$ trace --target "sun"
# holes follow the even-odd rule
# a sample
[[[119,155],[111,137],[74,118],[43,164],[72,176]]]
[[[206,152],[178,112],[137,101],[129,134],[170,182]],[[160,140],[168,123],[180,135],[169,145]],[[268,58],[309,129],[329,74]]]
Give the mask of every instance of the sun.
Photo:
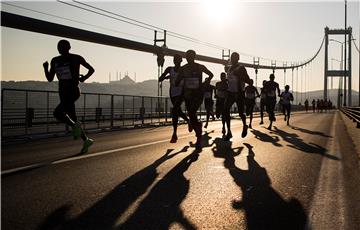
[[[201,0],[201,6],[202,10],[211,20],[220,24],[224,23],[226,21],[232,16],[233,5],[233,0]]]

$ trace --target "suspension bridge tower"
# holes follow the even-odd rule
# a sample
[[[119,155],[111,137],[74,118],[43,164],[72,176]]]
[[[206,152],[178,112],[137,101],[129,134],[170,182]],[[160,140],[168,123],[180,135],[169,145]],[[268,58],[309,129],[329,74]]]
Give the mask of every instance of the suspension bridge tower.
[[[351,52],[352,30],[351,26],[346,29],[329,29],[327,26],[325,29],[325,53],[324,76],[324,99],[328,99],[328,77],[339,77],[344,78],[344,97],[343,102],[344,106],[349,105],[347,106],[352,106],[352,99],[351,72],[352,68],[351,61]],[[328,70],[328,55],[329,35],[341,35],[345,36],[344,49],[346,57],[341,61],[345,63],[342,69],[338,70]],[[348,92],[346,92],[346,83],[348,79]],[[348,48],[346,53],[346,45]],[[340,51],[343,52],[343,50]],[[332,40],[334,39],[329,39]]]

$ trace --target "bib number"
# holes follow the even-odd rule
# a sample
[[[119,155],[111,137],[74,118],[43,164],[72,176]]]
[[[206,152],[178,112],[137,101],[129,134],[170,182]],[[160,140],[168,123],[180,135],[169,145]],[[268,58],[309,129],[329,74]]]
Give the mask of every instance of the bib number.
[[[67,80],[72,79],[71,71],[70,70],[69,66],[65,66],[61,67],[57,67],[56,70],[56,74],[59,80]]]
[[[269,93],[268,91],[268,96],[271,97],[275,97],[276,95],[275,96],[275,91],[270,91]]]
[[[190,89],[198,89],[199,87],[199,79],[197,78],[185,78],[185,88]]]

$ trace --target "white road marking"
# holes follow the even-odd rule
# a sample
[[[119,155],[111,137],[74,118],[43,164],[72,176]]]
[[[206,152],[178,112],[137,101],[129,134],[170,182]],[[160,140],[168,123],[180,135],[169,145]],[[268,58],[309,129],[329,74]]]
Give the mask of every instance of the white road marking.
[[[169,142],[169,139],[164,139],[166,140],[162,140],[135,145],[118,148],[99,152],[95,153],[88,154],[72,157],[67,158],[53,161],[41,163],[38,163],[25,166],[2,171],[1,174],[2,176],[7,174],[14,173],[21,171],[28,170],[44,166],[54,165],[77,160],[95,157],[112,153],[134,149],[148,146],[162,143]],[[182,136],[178,137],[178,139],[182,139],[190,137],[194,137],[194,134],[189,134]]]

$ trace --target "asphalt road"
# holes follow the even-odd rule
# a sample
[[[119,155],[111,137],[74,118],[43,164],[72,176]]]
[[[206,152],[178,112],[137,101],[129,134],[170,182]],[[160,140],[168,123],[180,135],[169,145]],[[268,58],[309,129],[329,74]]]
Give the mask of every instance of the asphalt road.
[[[88,154],[78,155],[82,143],[68,138],[56,138],[2,146],[2,178],[1,229],[206,229],[358,229],[360,225],[360,174],[357,152],[338,112],[317,114],[294,114],[289,127],[279,116],[271,132],[258,124],[259,120],[255,118],[253,128],[246,138],[240,138],[242,125],[237,121],[233,122],[233,138],[231,142],[222,142],[220,122],[212,122],[203,134],[203,151],[199,154],[194,151],[194,133],[188,133],[186,124],[179,127],[179,141],[175,144],[169,144],[172,128],[168,127],[90,134],[96,141]]]

